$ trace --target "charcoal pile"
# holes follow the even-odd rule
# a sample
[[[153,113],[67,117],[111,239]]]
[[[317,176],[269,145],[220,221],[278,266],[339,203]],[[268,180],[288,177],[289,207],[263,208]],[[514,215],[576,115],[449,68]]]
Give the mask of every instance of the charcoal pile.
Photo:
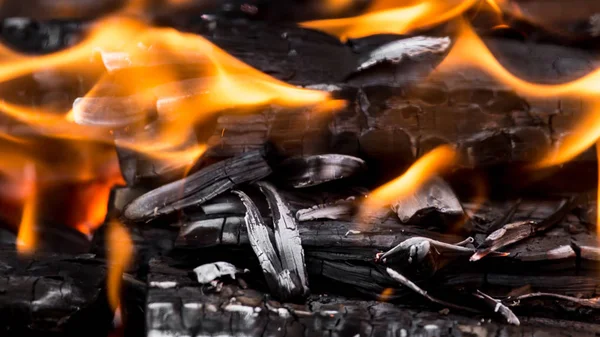
[[[600,245],[598,235],[597,97],[600,92],[600,53],[596,46],[599,18],[587,11],[540,0],[430,1],[406,6],[385,1],[172,1],[126,2],[110,0],[59,5],[33,0],[31,6],[1,1],[0,52],[0,145],[11,163],[0,163],[0,248],[2,332],[7,335],[76,336],[86,333],[98,336],[381,336],[596,335],[600,332]],[[592,1],[576,0],[594,11]],[[545,12],[561,8],[564,16]]]

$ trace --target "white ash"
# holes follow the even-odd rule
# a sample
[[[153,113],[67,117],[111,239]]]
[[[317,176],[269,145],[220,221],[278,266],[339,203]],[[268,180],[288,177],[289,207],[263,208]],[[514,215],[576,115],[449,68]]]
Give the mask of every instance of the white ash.
[[[154,281],[150,282],[150,287],[165,289],[173,288],[177,286],[177,283],[173,281],[167,281],[161,282]]]
[[[194,269],[199,283],[204,284],[210,283],[215,280],[223,276],[229,275],[231,278],[235,279],[235,274],[238,273],[246,272],[246,270],[241,270],[237,268],[232,264],[227,262],[221,261],[202,265]]]
[[[368,58],[361,63],[357,69],[359,71],[372,67],[374,65],[385,62],[389,62],[394,64],[398,64],[408,58],[413,59],[432,55],[445,53],[449,47],[451,41],[449,37],[433,37],[418,36],[399,40],[384,45],[369,53]]]

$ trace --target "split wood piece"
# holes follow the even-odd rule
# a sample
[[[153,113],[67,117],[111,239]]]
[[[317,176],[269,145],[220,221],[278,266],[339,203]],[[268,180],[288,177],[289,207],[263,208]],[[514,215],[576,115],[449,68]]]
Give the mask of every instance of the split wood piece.
[[[540,221],[529,220],[516,222],[508,224],[490,234],[481,245],[477,248],[477,252],[470,258],[470,261],[476,261],[497,250],[525,239],[547,230],[561,221],[574,206],[575,198],[565,199],[559,202],[554,213],[547,218]]]
[[[258,182],[257,184],[261,191],[265,196],[269,206],[273,220],[275,241],[281,262],[283,268],[289,270],[298,276],[303,290],[303,295],[308,294],[308,278],[305,265],[303,247],[296,220],[282,196],[272,184],[265,182]]]
[[[365,163],[362,159],[350,156],[337,154],[324,154],[320,155],[290,158],[283,161],[276,171],[282,173],[278,175],[279,179],[296,188],[310,187],[331,181],[350,177],[366,171]]]
[[[398,217],[401,223],[408,224],[422,224],[429,221],[423,218],[429,219],[434,218],[431,222],[440,227],[447,227],[457,223],[460,219],[464,217],[464,212],[460,202],[450,186],[442,179],[438,177],[434,177],[419,187],[412,193],[392,203],[391,207]]]
[[[0,334],[7,336],[79,336],[87,334],[98,337],[106,336],[110,328],[113,316],[106,299],[106,268],[104,262],[88,255],[62,255],[45,252],[27,258],[19,257],[13,247],[4,246],[0,251],[1,288],[5,290],[0,293]]]
[[[293,246],[291,251],[284,248],[280,242],[281,238],[276,238],[278,250],[277,252],[271,243],[269,230],[265,224],[256,206],[250,197],[243,192],[234,190],[233,193],[237,194],[246,208],[246,214],[244,218],[251,247],[259,260],[264,275],[270,290],[283,300],[301,296],[307,293],[306,275],[304,273],[304,262],[302,249],[300,245],[299,252],[293,251],[297,249]],[[294,254],[300,254],[300,256],[294,256]],[[298,273],[302,271],[302,275]]]
[[[425,335],[430,336],[454,336],[454,332],[465,334],[498,334],[531,336],[541,333],[555,334],[573,331],[573,335],[593,336],[600,328],[597,324],[550,319],[522,318],[520,326],[484,321],[477,317],[457,315],[452,309],[449,314],[414,309],[381,302],[350,300],[330,295],[326,296],[316,295],[309,297],[305,305],[287,304],[270,300],[260,291],[225,283],[219,292],[209,291],[198,284],[185,270],[169,267],[172,263],[164,259],[155,259],[151,265],[148,282],[171,283],[171,287],[150,286],[146,303],[146,336],[167,335],[268,335],[280,337],[294,335],[329,336],[333,333],[342,336],[366,335],[375,336]]]
[[[266,150],[257,150],[210,165],[184,178],[162,186],[147,193],[132,201],[125,209],[123,215],[129,221],[148,221],[155,217],[172,213],[190,206],[199,205],[240,184],[264,178],[271,173],[271,169],[266,160]]]

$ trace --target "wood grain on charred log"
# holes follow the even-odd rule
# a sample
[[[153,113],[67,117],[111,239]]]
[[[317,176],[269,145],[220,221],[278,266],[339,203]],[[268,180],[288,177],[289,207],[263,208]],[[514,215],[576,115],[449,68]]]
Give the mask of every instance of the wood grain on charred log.
[[[108,306],[105,290],[105,277],[106,269],[103,262],[91,256],[74,256],[53,254],[46,252],[27,258],[19,257],[13,247],[4,246],[0,254],[2,279],[0,287],[4,290],[0,293],[0,317],[2,334],[8,336],[80,336],[85,333],[94,336],[106,336],[112,317],[112,313]]]

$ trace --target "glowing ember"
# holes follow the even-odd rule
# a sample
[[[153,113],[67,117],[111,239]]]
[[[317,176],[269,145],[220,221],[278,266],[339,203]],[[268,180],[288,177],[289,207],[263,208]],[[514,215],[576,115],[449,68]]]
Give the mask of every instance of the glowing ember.
[[[401,34],[440,23],[459,15],[471,7],[478,0],[450,0],[400,1],[403,6],[399,6],[399,1],[383,0],[378,0],[371,6],[370,11],[366,14],[350,18],[320,20],[305,22],[300,25],[309,28],[318,29],[339,37],[343,40],[350,38],[357,38],[375,34],[390,33]]]
[[[408,195],[416,190],[435,175],[442,173],[452,167],[457,159],[457,153],[449,146],[444,145],[436,148],[424,155],[418,160],[403,174],[399,177],[378,188],[370,194],[362,206],[363,211],[368,211],[372,209],[377,209],[390,204]]]
[[[23,211],[17,237],[17,249],[18,253],[28,255],[34,252],[36,248],[36,242],[37,240],[35,231],[36,221],[36,180],[35,165],[29,164],[25,166],[23,186],[26,192],[26,199],[24,204]]]
[[[123,273],[130,263],[134,252],[133,243],[126,229],[119,222],[113,222],[108,225],[107,240],[108,271],[107,282],[107,290],[109,303],[114,310],[119,307],[122,278]]]
[[[379,299],[378,300],[383,302],[387,302],[394,293],[394,289],[392,288],[387,288],[382,291],[383,292],[379,295]]]

